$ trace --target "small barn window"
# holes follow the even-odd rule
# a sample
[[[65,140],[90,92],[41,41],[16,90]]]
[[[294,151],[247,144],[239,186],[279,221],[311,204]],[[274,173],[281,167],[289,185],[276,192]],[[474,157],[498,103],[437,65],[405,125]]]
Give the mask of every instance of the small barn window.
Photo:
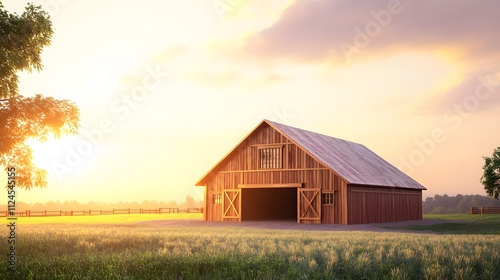
[[[267,147],[263,148],[259,148],[259,169],[277,169],[282,167],[282,147]]]
[[[322,196],[322,204],[325,205],[333,205],[334,203],[334,193],[323,193]]]
[[[217,194],[213,194],[212,200],[212,204],[222,204],[221,197],[221,193],[215,193]]]

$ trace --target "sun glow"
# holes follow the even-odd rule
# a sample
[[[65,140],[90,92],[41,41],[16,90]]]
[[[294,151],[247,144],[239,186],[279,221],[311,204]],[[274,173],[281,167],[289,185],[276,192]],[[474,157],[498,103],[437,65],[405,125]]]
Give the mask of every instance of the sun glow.
[[[61,149],[60,141],[56,139],[49,139],[46,141],[42,142],[35,140],[30,140],[29,145],[32,150],[33,162],[36,166],[44,169],[49,171],[51,164],[53,161],[54,154]]]

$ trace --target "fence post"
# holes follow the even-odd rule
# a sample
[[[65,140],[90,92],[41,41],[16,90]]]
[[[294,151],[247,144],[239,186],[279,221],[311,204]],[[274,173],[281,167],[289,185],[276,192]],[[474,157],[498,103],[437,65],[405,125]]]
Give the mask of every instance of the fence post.
[[[47,213],[46,212],[48,211],[44,210],[44,216],[47,216]]]
[[[480,211],[481,214],[484,214],[484,211],[483,206],[481,206]]]

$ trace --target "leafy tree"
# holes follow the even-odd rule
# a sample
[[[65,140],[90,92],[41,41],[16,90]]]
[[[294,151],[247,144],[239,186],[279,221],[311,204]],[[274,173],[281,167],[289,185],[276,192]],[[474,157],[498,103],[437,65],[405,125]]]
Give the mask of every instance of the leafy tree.
[[[488,196],[493,197],[497,200],[500,193],[500,147],[497,147],[494,151],[492,157],[484,157],[485,163],[483,167],[484,172],[481,178],[481,182],[485,189]]]
[[[0,1],[0,155],[0,166],[8,167],[12,165],[16,167],[16,186],[27,189],[47,186],[46,171],[35,166],[32,161],[32,149],[25,143],[29,139],[37,139],[44,142],[50,134],[57,138],[65,134],[76,134],[78,129],[79,115],[78,107],[72,102],[67,100],[57,100],[51,97],[45,97],[39,94],[32,97],[24,97],[18,93],[18,71],[24,71],[41,70],[43,66],[41,60],[41,53],[44,47],[50,45],[53,30],[49,15],[38,6],[31,4],[27,5],[22,15],[8,13]]]
[[[187,207],[188,207],[192,208],[196,206],[196,202],[194,198],[192,196],[188,195],[186,197],[186,203]]]

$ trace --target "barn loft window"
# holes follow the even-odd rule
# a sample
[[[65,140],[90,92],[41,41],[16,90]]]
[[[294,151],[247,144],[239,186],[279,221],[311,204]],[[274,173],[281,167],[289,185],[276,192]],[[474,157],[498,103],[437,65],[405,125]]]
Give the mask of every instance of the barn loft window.
[[[212,199],[212,204],[222,204],[221,197],[221,193],[215,193],[217,194],[213,194]]]
[[[334,203],[334,193],[322,193],[322,204],[325,205],[333,205]]]
[[[282,167],[282,148],[281,146],[279,147],[266,147],[260,148],[258,149],[259,153],[259,169],[277,169]]]

